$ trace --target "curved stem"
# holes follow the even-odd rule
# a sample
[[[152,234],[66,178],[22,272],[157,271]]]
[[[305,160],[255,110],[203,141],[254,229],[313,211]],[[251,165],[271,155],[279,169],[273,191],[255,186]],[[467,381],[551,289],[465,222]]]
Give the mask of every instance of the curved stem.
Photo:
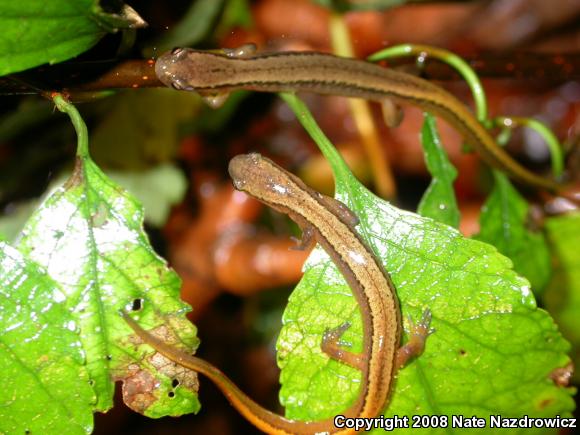
[[[395,57],[415,55],[420,57],[419,61],[424,62],[426,57],[433,57],[446,63],[456,69],[469,86],[475,102],[476,116],[479,122],[489,129],[495,126],[511,128],[522,125],[532,128],[542,136],[548,146],[551,156],[552,171],[556,177],[561,177],[563,170],[563,157],[560,144],[554,134],[546,125],[539,121],[531,118],[515,117],[498,117],[493,120],[488,120],[487,102],[482,84],[474,70],[460,57],[446,50],[425,45],[403,44],[384,49],[368,57],[371,62]]]
[[[49,95],[59,111],[65,113],[69,116],[77,134],[77,156],[83,158],[89,158],[88,137],[88,131],[85,123],[75,106],[68,101],[61,93],[54,93]]]
[[[318,146],[324,156],[329,162],[333,168],[336,176],[337,177],[350,175],[350,170],[341,155],[319,127],[306,105],[293,93],[279,93],[280,97],[285,101],[294,113],[299,121]]]
[[[425,62],[427,57],[432,57],[444,62],[453,67],[459,73],[469,86],[474,99],[476,111],[476,119],[487,127],[488,119],[487,121],[488,114],[486,97],[483,87],[479,78],[471,67],[462,58],[455,54],[446,50],[425,45],[409,44],[402,44],[384,49],[368,57],[368,60],[376,62],[377,61],[396,57],[416,55],[420,57],[419,62]]]
[[[560,177],[563,172],[563,157],[562,148],[559,141],[552,131],[545,124],[538,120],[532,118],[518,117],[506,117],[502,116],[494,118],[493,124],[505,128],[512,129],[519,126],[523,126],[528,127],[536,131],[544,140],[550,150],[551,158],[552,171],[556,177]]]

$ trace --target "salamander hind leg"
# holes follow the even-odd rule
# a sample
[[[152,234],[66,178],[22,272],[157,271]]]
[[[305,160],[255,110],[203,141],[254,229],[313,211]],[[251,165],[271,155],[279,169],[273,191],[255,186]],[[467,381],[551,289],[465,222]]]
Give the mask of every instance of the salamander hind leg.
[[[357,215],[346,205],[340,201],[332,197],[327,196],[316,192],[316,197],[338,216],[339,216],[352,227],[359,225],[359,219]]]
[[[430,326],[432,316],[430,310],[426,309],[423,313],[421,320],[417,323],[414,322],[411,317],[408,317],[408,321],[410,326],[409,336],[409,341],[398,349],[395,363],[397,370],[406,365],[409,360],[422,354],[424,350],[427,337],[435,331]]]
[[[391,99],[386,98],[381,103],[383,118],[385,123],[389,128],[393,128],[398,127],[401,123],[403,119],[404,115],[402,108]]]
[[[302,229],[302,234],[301,238],[292,237],[290,238],[296,242],[296,246],[289,248],[295,250],[304,251],[314,247],[316,243],[315,234],[316,230],[313,226],[309,225],[305,225]]]
[[[350,327],[350,323],[346,322],[335,328],[326,330],[321,343],[321,350],[331,358],[361,371],[365,368],[365,357],[361,354],[356,354],[344,349],[343,345],[340,340],[345,331]]]

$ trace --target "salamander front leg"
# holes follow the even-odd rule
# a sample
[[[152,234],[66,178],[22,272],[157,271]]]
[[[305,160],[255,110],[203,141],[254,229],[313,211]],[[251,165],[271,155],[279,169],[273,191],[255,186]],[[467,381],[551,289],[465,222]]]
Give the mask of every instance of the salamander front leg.
[[[237,59],[251,58],[256,53],[257,49],[256,45],[252,43],[248,43],[234,48],[223,48],[217,51],[227,57]],[[198,92],[206,104],[210,107],[214,109],[220,108],[226,102],[229,97],[230,93],[226,91],[216,92],[209,92]]]
[[[247,43],[234,48],[221,48],[222,53],[228,57],[235,58],[249,58],[255,55],[257,51],[257,46],[253,43]]]
[[[365,355],[361,354],[356,354],[344,349],[344,343],[341,343],[340,340],[343,334],[350,326],[350,322],[346,322],[335,328],[327,330],[324,335],[321,344],[321,350],[331,358],[359,370],[364,370],[365,364]]]

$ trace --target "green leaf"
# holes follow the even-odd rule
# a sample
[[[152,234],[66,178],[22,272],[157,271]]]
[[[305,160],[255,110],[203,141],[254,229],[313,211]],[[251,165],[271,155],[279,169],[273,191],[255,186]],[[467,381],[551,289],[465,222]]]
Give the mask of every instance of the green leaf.
[[[145,221],[149,224],[155,227],[162,227],[166,222],[172,207],[182,201],[187,189],[187,181],[182,171],[172,164],[166,163],[151,168],[145,171],[134,172],[106,171],[109,177],[132,193],[143,204],[145,215]]]
[[[63,303],[65,297],[55,282],[39,267],[4,242],[0,244],[0,327],[2,332],[0,340],[0,381],[2,385],[0,392],[0,434],[88,434],[92,432],[93,422],[92,411],[95,398],[90,385],[76,324],[72,315],[68,312]]]
[[[25,223],[36,208],[39,200],[35,199],[17,203],[12,205],[9,213],[0,216],[0,239],[9,242],[13,241],[23,228]]]
[[[428,338],[425,352],[399,373],[386,415],[451,414],[486,417],[490,414],[544,416],[569,415],[574,406],[570,390],[556,387],[549,377],[552,370],[567,364],[569,346],[557,330],[551,317],[544,311],[537,308],[527,281],[512,272],[510,260],[499,254],[493,246],[465,238],[457,231],[447,226],[398,209],[373,195],[352,177],[337,177],[337,197],[359,216],[360,223],[357,229],[383,261],[396,286],[404,318],[419,319],[425,307],[432,311],[434,333]],[[333,263],[323,251],[316,249],[309,260],[304,277],[292,295],[284,317],[284,324],[278,344],[282,388],[281,397],[289,417],[311,420],[332,416],[348,408],[357,396],[360,385],[360,372],[326,357],[319,349],[323,331],[349,321],[352,325],[343,338],[355,352],[362,350],[361,315],[351,292]]]
[[[493,246],[465,238],[453,228],[396,208],[371,193],[354,178],[341,158],[312,118],[305,105],[292,94],[281,94],[329,161],[335,174],[337,198],[346,204],[360,219],[357,229],[382,261],[396,286],[403,318],[419,319],[425,308],[432,310],[435,333],[428,338],[425,352],[399,372],[391,396],[387,415],[453,414],[485,417],[490,415],[569,416],[574,406],[571,389],[558,388],[550,378],[552,370],[567,366],[569,347],[546,312],[537,308],[528,283],[511,269],[511,261],[497,252]],[[304,277],[290,298],[278,344],[282,389],[280,395],[288,417],[309,420],[327,418],[346,410],[356,399],[360,386],[360,372],[328,358],[320,349],[323,331],[350,322],[351,326],[343,337],[354,352],[360,351],[362,344],[362,325],[360,312],[349,288],[328,256],[317,248],[309,260]],[[440,434],[441,428],[433,428],[433,432]]]
[[[436,126],[435,120],[432,115],[425,113],[425,119],[422,130],[421,140],[425,155],[426,166],[432,176],[432,181],[423,196],[418,207],[418,213],[423,216],[432,218],[455,228],[458,228],[460,216],[453,187],[453,183],[457,176],[457,171],[448,159],[447,154],[442,145]]]
[[[554,275],[543,297],[546,307],[554,316],[567,339],[572,342],[574,355],[573,359],[577,367],[580,360],[580,264],[578,250],[580,243],[580,212],[546,219],[545,226],[548,240],[555,259]]]
[[[492,244],[502,253],[512,260],[516,271],[528,279],[536,293],[541,292],[548,283],[551,273],[551,257],[544,234],[539,231],[534,231],[528,228],[528,221],[529,205],[521,195],[515,190],[506,176],[498,171],[494,171],[494,187],[483,207],[480,219],[480,232],[473,238]]]
[[[99,123],[91,133],[91,153],[98,164],[104,167],[142,170],[150,168],[152,164],[169,161],[175,157],[181,137],[179,127],[186,119],[190,119],[201,105],[201,100],[194,93],[180,92],[164,89],[144,89],[123,93],[107,100],[105,108],[106,112]],[[153,106],[157,110],[150,110]]]
[[[143,321],[151,327],[167,323],[169,317],[173,330],[180,330],[179,339],[190,350],[198,345],[194,327],[183,316],[190,308],[179,300],[180,279],[152,249],[142,229],[143,211],[134,198],[104,175],[88,156],[77,157],[75,169],[69,180],[42,204],[30,219],[22,233],[19,249],[47,269],[50,276],[60,284],[65,296],[65,306],[79,323],[81,343],[87,359],[87,368],[98,399],[96,410],[106,410],[111,407],[115,379],[125,379],[124,399],[131,407],[149,416],[178,415],[199,409],[196,392],[197,381],[190,376],[181,379],[177,387],[172,386],[175,376],[157,367],[155,358],[145,358],[144,349],[137,349],[128,337],[132,332],[118,313],[120,309],[127,311],[141,307]],[[141,368],[137,370],[135,362],[140,362]]]
[[[190,8],[186,11],[178,24],[168,31],[163,33],[161,38],[157,39],[150,47],[144,50],[144,56],[148,57],[162,53],[175,47],[188,46],[192,46],[201,41],[207,34],[211,32],[220,12],[222,11],[224,0],[198,0],[191,2]]]
[[[87,50],[97,43],[108,32],[112,32],[120,28],[140,27],[145,23],[133,10],[124,5],[118,13],[106,12],[99,6],[99,0],[56,0],[46,1],[30,0],[6,1],[0,2],[0,69],[0,76],[24,70],[46,63],[51,64],[69,59]]]
[[[232,28],[238,27],[247,28],[251,28],[253,21],[251,8],[247,0],[228,0],[225,5],[220,21],[216,27],[214,34],[214,37],[218,37],[220,38],[225,37],[227,32],[231,32]]]
[[[241,90],[231,93],[223,105],[216,109],[204,105],[200,111],[196,114],[195,119],[188,120],[188,125],[187,134],[217,134],[228,128],[227,125],[240,110],[240,106],[247,98],[251,92]]]
[[[187,181],[181,170],[172,164],[162,164],[143,171],[107,171],[108,176],[130,192],[144,205],[144,218],[146,223],[155,227],[160,227],[164,225],[169,215],[172,206],[182,201],[187,188]],[[14,240],[21,231],[31,215],[42,202],[44,198],[36,198],[11,204],[10,212],[4,215],[0,215],[0,238],[9,241]],[[68,178],[68,174],[63,173],[54,178],[42,196],[47,197]]]

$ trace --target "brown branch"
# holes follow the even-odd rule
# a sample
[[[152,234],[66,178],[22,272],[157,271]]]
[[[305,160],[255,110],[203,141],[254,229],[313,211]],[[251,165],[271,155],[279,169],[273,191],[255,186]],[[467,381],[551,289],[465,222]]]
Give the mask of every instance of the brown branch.
[[[480,78],[493,78],[527,80],[535,80],[550,84],[555,84],[580,79],[580,53],[553,54],[547,53],[517,52],[509,53],[490,53],[464,58],[474,70]],[[424,73],[429,79],[448,80],[458,76],[450,67],[439,62],[427,62]]]
[[[159,80],[155,73],[155,61],[151,59],[147,60],[129,60],[119,64],[95,80],[89,82],[70,89],[76,91],[94,91],[106,89],[131,88],[158,87],[164,86]]]
[[[120,63],[112,62],[98,62],[66,63],[49,66],[44,66],[21,73],[5,77],[0,77],[0,95],[40,94],[53,91],[66,92],[73,95],[83,93],[107,90],[129,88],[164,87],[155,74],[155,60],[148,60],[128,60]]]
[[[55,90],[68,92],[72,94],[124,88],[158,87],[163,86],[154,73],[154,60],[129,60],[119,63],[67,63],[51,66],[45,66],[23,73],[0,78],[0,94],[23,94],[38,93]],[[486,54],[465,58],[480,78],[497,78],[540,81],[552,85],[567,81],[580,79],[580,53],[553,54],[512,52],[503,54]],[[450,67],[439,62],[428,61],[422,75],[430,79],[445,80],[454,80],[459,77]],[[392,65],[400,62],[391,62]]]

